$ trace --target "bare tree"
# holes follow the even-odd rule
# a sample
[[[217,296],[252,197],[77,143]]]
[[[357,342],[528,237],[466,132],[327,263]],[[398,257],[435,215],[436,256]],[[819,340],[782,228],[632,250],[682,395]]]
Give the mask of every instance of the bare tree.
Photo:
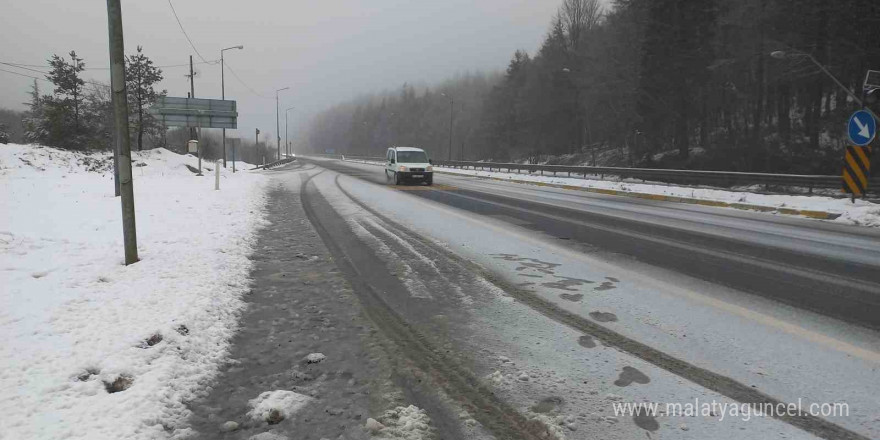
[[[588,33],[598,26],[603,16],[603,8],[598,0],[564,0],[559,9],[557,18],[563,25],[569,38],[569,50],[577,51]]]

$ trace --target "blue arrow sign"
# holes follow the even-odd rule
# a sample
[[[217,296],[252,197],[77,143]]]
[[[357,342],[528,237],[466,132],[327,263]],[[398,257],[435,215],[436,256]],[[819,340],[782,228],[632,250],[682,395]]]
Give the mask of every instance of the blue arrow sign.
[[[850,117],[848,125],[848,132],[851,142],[857,146],[863,146],[869,144],[874,138],[876,134],[876,122],[872,114],[864,110],[858,110]]]

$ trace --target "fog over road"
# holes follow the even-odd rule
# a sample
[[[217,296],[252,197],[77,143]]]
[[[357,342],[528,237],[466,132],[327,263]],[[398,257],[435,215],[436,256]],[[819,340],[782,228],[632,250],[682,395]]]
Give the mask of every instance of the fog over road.
[[[664,438],[876,438],[880,433],[875,392],[869,384],[877,383],[880,347],[877,331],[880,237],[874,230],[748,212],[655,202],[437,174],[434,187],[388,185],[379,166],[303,157],[298,164],[278,171],[275,177],[300,188],[303,207],[374,323],[431,382],[447,404],[474,419],[485,435],[501,438],[533,438],[534,419],[558,429],[565,438],[637,438],[647,433]],[[696,399],[729,403],[847,403],[849,416],[787,415],[776,417],[672,417],[614,417],[613,402],[688,403]]]

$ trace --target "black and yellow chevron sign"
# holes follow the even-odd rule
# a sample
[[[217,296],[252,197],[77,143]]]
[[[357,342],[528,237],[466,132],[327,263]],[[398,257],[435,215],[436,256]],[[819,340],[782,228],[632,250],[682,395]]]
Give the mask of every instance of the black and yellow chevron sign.
[[[868,188],[868,180],[870,176],[871,150],[871,146],[847,146],[843,171],[843,192],[852,194],[854,196],[860,196],[864,195]]]

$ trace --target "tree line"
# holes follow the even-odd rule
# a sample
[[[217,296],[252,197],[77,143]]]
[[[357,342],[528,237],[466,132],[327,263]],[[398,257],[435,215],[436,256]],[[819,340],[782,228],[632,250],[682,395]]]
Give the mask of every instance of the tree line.
[[[389,144],[418,145],[428,148],[435,158],[552,161],[571,163],[777,172],[836,173],[840,168],[847,116],[859,106],[820,69],[824,67],[858,97],[867,69],[880,70],[880,1],[848,0],[845,4],[816,0],[615,0],[607,10],[596,0],[563,0],[539,49],[533,55],[518,49],[503,74],[469,74],[434,86],[416,89],[406,84],[401,91],[359,98],[319,113],[310,127],[309,144],[314,151],[335,151],[379,156]],[[448,142],[450,95],[453,99],[452,149]]]
[[[113,148],[114,118],[109,84],[83,79],[86,63],[73,50],[66,57],[55,54],[47,62],[49,70],[45,77],[52,87],[45,91],[35,78],[29,94],[28,110],[24,112],[0,109],[0,143],[15,142],[31,143],[75,150],[107,150]],[[184,154],[190,135],[189,128],[169,128],[164,126],[147,111],[158,99],[167,94],[167,90],[160,90],[156,87],[163,79],[163,73],[143,51],[139,45],[134,53],[125,57],[129,121],[132,146],[138,150],[162,147]],[[237,159],[256,164],[262,162],[264,156],[268,159],[274,157],[265,143],[248,139],[241,140],[241,148],[236,153]],[[207,161],[222,158],[222,139],[206,130],[200,137],[203,156]]]
[[[50,69],[45,78],[52,84],[51,94],[44,94],[35,78],[30,93],[29,109],[22,117],[23,141],[62,148],[84,150],[112,148],[113,132],[113,120],[110,88],[108,84],[83,79],[82,72],[87,68],[82,58],[78,57],[75,51],[71,51],[68,58],[55,54],[47,61]],[[162,72],[143,52],[143,48],[138,45],[136,53],[126,56],[126,84],[128,96],[130,128],[133,143],[139,150],[143,149],[146,135],[152,145],[160,144],[164,128],[146,111],[158,98],[167,92],[155,90],[155,85],[163,79]]]

